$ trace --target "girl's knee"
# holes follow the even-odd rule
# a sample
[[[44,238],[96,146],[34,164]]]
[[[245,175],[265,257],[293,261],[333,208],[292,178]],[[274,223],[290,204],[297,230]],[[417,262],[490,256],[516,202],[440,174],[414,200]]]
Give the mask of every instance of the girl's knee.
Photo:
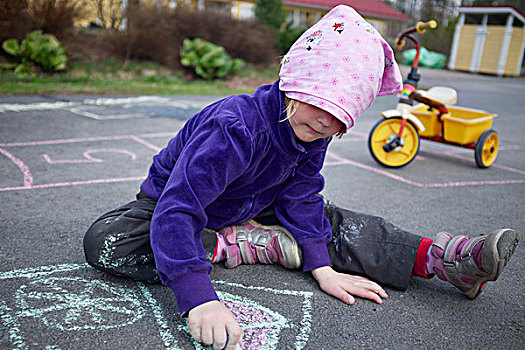
[[[94,222],[88,229],[84,236],[83,245],[86,261],[91,265],[96,267],[100,266],[103,261],[104,252],[111,248],[111,242],[114,241],[111,231],[113,231],[110,223],[104,219]]]

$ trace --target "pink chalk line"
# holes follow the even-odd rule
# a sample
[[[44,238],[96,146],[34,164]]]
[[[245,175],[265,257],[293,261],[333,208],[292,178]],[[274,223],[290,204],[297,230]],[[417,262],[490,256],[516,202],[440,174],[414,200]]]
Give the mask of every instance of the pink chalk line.
[[[427,153],[433,154],[444,155],[454,158],[464,160],[469,160],[473,162],[474,158],[473,156],[469,158],[455,153],[456,152],[437,151],[426,149],[422,150]],[[495,163],[495,164],[492,165],[493,168],[497,168],[511,172],[517,173],[523,175],[525,175],[525,171],[518,169],[513,168]]]
[[[102,163],[104,160],[91,156],[91,153],[99,152],[116,153],[120,153],[129,155],[133,159],[131,160],[136,160],[136,155],[129,151],[121,149],[91,149],[83,153],[85,159],[65,160],[52,160],[47,154],[43,154],[44,159],[51,164],[60,164],[93,163]]]
[[[29,146],[44,145],[63,144],[67,143],[90,142],[102,141],[121,140],[130,139],[138,142],[144,144],[149,142],[145,141],[140,138],[157,137],[164,137],[173,136],[177,133],[149,133],[151,134],[131,135],[107,136],[96,137],[78,138],[52,140],[40,141],[24,142],[4,143],[0,143],[0,147],[12,147]],[[151,147],[158,148],[158,146],[153,145],[149,143],[148,147],[153,148]]]
[[[0,152],[18,166],[24,177],[24,186],[21,188],[31,188],[33,182],[33,178],[29,169],[22,161],[10,153],[0,148]]]
[[[174,136],[177,132],[166,132],[162,133],[148,133],[136,135],[103,136],[99,137],[76,138],[38,141],[26,142],[0,143],[0,146],[7,147],[33,146],[63,144],[71,143],[104,141],[117,140],[133,140],[149,148],[158,152],[161,148],[143,139],[153,137],[169,137]],[[131,181],[140,181],[145,179],[145,177],[111,178],[82,181],[66,182],[36,185],[33,185],[33,177],[28,167],[19,159],[0,147],[0,153],[4,155],[14,163],[24,175],[24,185],[12,187],[0,187],[0,192],[4,191],[45,188],[95,184]],[[96,150],[88,150],[83,154],[86,159],[82,160],[51,160],[47,154],[42,155],[49,163],[73,163],[96,162],[101,162],[103,160],[90,156],[91,152],[115,152],[124,153],[130,155],[134,161],[136,155],[126,150],[110,149],[98,149]]]
[[[493,180],[481,181],[453,182],[443,183],[425,184],[409,180],[401,176],[395,175],[384,170],[375,168],[361,163],[346,159],[332,152],[327,152],[328,156],[337,160],[336,162],[326,162],[325,165],[330,165],[349,164],[390,178],[394,180],[418,187],[423,188],[432,188],[455,187],[467,186],[490,185],[512,184],[525,183],[525,179],[521,180],[518,179],[514,180]]]
[[[163,147],[159,147],[151,143],[150,143],[142,138],[135,136],[131,136],[131,140],[132,139],[141,144],[157,152],[159,152],[162,148]]]
[[[17,190],[49,188],[70,186],[85,185],[97,184],[108,183],[113,183],[135,181],[142,181],[145,179],[145,175],[141,177],[114,178],[104,179],[97,179],[93,180],[81,181],[66,182],[46,184],[14,187],[8,187],[0,188],[0,192],[5,191]]]
[[[360,142],[368,140],[368,135],[364,133],[356,131],[350,131],[344,138],[340,139],[336,138],[334,141],[338,143],[359,142]]]

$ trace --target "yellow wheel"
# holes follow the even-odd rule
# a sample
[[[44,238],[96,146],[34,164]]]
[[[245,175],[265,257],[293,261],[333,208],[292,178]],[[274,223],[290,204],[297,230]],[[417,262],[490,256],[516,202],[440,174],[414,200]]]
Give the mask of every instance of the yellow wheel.
[[[499,145],[499,138],[497,132],[494,130],[490,129],[483,132],[479,138],[476,143],[475,150],[475,159],[476,163],[479,168],[487,168],[491,166],[495,161],[497,157],[498,153]]]
[[[402,120],[401,118],[388,118],[379,121],[373,128],[369,135],[368,144],[369,150],[372,156],[377,162],[383,166],[391,168],[397,168],[402,167],[410,163],[416,156],[419,150],[420,142],[420,138],[416,128],[408,119],[405,125],[401,137],[398,136]]]

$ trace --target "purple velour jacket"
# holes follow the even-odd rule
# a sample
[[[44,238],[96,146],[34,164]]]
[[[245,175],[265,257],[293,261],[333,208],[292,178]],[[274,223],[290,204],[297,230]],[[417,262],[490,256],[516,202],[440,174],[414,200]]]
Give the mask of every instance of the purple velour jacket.
[[[226,98],[208,106],[191,118],[165,148],[155,155],[147,177],[141,186],[142,191],[150,197],[158,201],[151,221],[151,243],[158,272],[163,283],[171,288],[176,296],[179,312],[183,315],[196,306],[218,298],[209,276],[212,269],[201,242],[201,233],[204,228],[218,229],[247,221],[272,204],[277,217],[296,239],[303,252],[303,269],[307,271],[323,266],[331,266],[326,245],[331,238],[330,224],[323,214],[323,199],[318,195],[324,186],[324,179],[320,173],[327,149],[327,140],[318,140],[307,143],[296,142],[293,132],[288,122],[280,121],[286,117],[283,93],[278,89],[278,81],[271,85],[260,86],[252,95],[239,95]]]

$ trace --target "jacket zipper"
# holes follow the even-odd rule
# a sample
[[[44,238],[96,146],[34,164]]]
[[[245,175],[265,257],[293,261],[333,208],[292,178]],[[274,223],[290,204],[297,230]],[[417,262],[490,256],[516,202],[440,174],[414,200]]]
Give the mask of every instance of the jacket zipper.
[[[299,157],[299,158],[292,168],[292,178],[294,178],[296,173],[296,170],[300,163],[305,159],[313,156],[316,154],[323,152],[326,149],[322,148],[324,149],[319,149],[311,153],[308,153],[308,151],[303,152]]]

